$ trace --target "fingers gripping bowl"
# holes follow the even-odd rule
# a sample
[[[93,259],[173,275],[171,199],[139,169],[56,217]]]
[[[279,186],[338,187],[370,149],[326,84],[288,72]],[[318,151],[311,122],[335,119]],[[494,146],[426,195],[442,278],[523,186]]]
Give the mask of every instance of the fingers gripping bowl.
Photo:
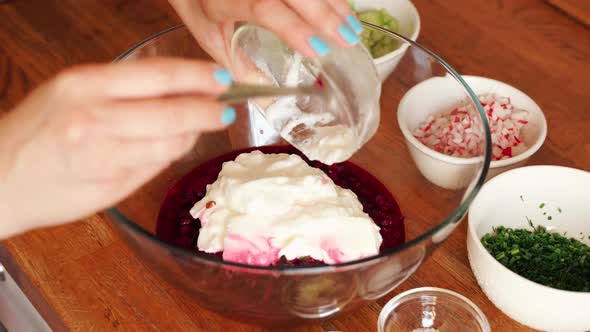
[[[404,138],[396,123],[395,108],[403,94],[411,87],[434,76],[450,75],[455,78],[452,84],[484,115],[473,93],[451,68],[433,54],[406,38],[392,35],[407,45],[408,50],[386,83],[382,87],[380,124],[372,138],[353,155],[350,162],[372,175],[395,197],[404,218],[405,243],[380,251],[377,255],[334,265],[308,266],[254,266],[230,262],[162,240],[156,236],[156,224],[161,204],[171,187],[197,166],[233,151],[270,145],[286,145],[285,141],[268,126],[254,107],[249,106],[238,110],[238,122],[224,131],[204,134],[190,152],[107,213],[120,235],[136,253],[152,270],[157,272],[173,287],[187,294],[195,303],[230,318],[264,326],[291,325],[334,316],[386,295],[412,274],[435,247],[447,237],[466,213],[468,206],[483,183],[490,161],[490,143],[486,142],[481,154],[478,171],[468,176],[469,188],[462,190],[447,190],[432,183],[422,176],[404,144]],[[188,30],[180,26],[160,33],[140,43],[119,57],[118,61],[126,61],[158,55],[208,58],[193,40]],[[378,80],[375,72],[358,72],[358,79],[362,80],[364,75],[375,75],[370,80]],[[367,52],[359,46],[353,52]],[[368,210],[376,202],[366,202]],[[350,91],[352,98],[357,91]],[[345,69],[354,71],[353,66]],[[293,56],[286,51],[285,56]]]

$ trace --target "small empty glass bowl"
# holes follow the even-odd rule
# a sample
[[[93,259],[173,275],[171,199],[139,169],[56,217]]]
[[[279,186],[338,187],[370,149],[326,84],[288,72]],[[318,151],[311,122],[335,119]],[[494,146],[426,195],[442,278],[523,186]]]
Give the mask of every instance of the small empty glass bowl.
[[[401,293],[388,302],[382,310],[378,320],[378,332],[453,332],[457,331],[472,332],[487,332],[491,331],[488,321],[482,311],[470,300],[458,293],[440,288],[425,287],[414,289]]]

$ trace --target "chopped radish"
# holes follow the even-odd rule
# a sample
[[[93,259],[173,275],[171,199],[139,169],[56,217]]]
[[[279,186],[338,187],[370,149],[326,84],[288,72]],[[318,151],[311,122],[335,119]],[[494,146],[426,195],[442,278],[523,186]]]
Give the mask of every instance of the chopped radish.
[[[476,109],[471,103],[464,102],[453,110],[430,116],[415,129],[413,134],[418,140],[433,150],[452,156],[467,158],[482,155],[483,149],[484,134],[479,115]],[[483,106],[490,127],[492,140],[492,160],[500,160],[510,158],[525,151],[526,147],[520,136],[521,129],[528,124],[528,111],[514,107],[510,98],[494,94],[479,95],[480,102]]]

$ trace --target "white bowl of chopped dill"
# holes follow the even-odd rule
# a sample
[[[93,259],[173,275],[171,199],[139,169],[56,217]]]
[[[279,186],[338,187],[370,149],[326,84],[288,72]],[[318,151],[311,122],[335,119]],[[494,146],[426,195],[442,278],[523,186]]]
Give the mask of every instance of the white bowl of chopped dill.
[[[470,265],[479,284],[490,300],[501,310],[516,321],[533,328],[546,331],[590,331],[590,172],[558,166],[529,166],[515,169],[497,176],[486,183],[470,207],[467,246]]]

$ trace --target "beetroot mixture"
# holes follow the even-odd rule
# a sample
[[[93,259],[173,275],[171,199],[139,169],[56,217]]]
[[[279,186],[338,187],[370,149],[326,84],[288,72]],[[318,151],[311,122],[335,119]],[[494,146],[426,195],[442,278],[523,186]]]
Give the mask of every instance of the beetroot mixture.
[[[206,186],[215,182],[224,162],[234,160],[239,154],[258,150],[264,153],[279,153],[296,154],[303,158],[310,166],[319,168],[323,171],[338,185],[344,188],[352,190],[357,196],[362,204],[364,210],[380,228],[380,233],[383,239],[380,251],[401,245],[405,240],[403,216],[397,203],[392,195],[382,183],[365,170],[350,162],[345,162],[328,166],[316,161],[310,161],[300,152],[291,146],[266,146],[234,151],[208,161],[192,170],[169,189],[160,209],[156,230],[156,235],[162,240],[183,248],[198,251],[197,242],[200,226],[200,221],[192,217],[189,212],[195,203],[204,197],[206,193]],[[283,258],[275,265],[288,266],[307,266],[324,265],[324,263],[308,257],[303,257],[290,261]],[[202,252],[202,254],[214,256],[221,260],[221,253],[211,254]]]

